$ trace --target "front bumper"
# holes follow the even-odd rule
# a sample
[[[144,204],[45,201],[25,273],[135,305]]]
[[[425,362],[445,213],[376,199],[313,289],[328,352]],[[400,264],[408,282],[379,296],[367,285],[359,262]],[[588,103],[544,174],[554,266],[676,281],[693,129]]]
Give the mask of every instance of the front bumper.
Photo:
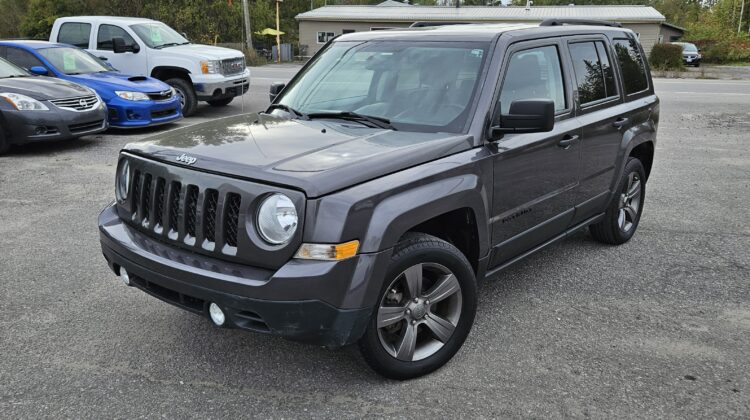
[[[225,76],[217,74],[213,75],[191,75],[198,100],[204,101],[221,99],[239,96],[249,91],[250,77],[250,70],[247,69],[241,74],[230,76]]]
[[[22,144],[39,142],[68,140],[105,131],[108,127],[106,106],[102,104],[91,110],[80,112],[58,108],[48,103],[44,103],[49,107],[49,111],[22,111],[3,109],[2,116],[5,133],[11,144]]]
[[[687,56],[683,56],[683,63],[687,65],[695,65],[700,63],[701,61],[701,57]]]
[[[133,128],[150,126],[170,123],[182,119],[181,107],[179,97],[175,96],[165,101],[130,101],[117,97],[112,98],[107,101],[109,123],[111,127],[126,128]]]
[[[382,284],[390,251],[374,254],[364,254],[339,262],[292,260],[278,270],[269,270],[226,262],[166,245],[131,228],[120,220],[113,206],[107,206],[99,216],[100,239],[103,253],[111,269],[118,275],[125,268],[131,279],[131,285],[173,305],[206,317],[208,305],[213,302],[219,305],[227,316],[227,326],[257,332],[274,334],[293,340],[331,347],[338,347],[356,342],[365,331]],[[331,289],[342,286],[346,289],[345,298],[333,300],[336,295]]]

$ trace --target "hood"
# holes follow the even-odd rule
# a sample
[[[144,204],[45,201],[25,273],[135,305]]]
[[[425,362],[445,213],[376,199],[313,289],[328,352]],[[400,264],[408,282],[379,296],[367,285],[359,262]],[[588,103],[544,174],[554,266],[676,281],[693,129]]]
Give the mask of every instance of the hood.
[[[185,165],[189,161],[194,168],[303,190],[309,198],[317,197],[391,173],[472,148],[472,136],[441,133],[420,133],[369,128],[359,124],[329,120],[291,120],[264,114],[246,114],[174,130],[125,146],[126,151],[175,165]]]
[[[39,76],[28,76],[30,77],[6,78],[0,79],[0,92],[15,93],[22,94],[33,98],[37,100],[61,99],[94,94],[91,90],[83,86],[63,80],[55,78]]]
[[[168,47],[158,51],[171,53],[185,55],[191,58],[198,57],[203,57],[208,60],[219,60],[233,58],[238,58],[242,57],[242,53],[237,50],[227,48],[198,44],[187,44]]]
[[[149,77],[125,75],[117,72],[105,72],[103,73],[92,73],[66,76],[71,80],[85,85],[95,89],[101,89],[111,91],[106,93],[110,94],[115,90],[142,92],[146,93],[151,92],[159,92],[171,89],[169,85],[156,79]]]

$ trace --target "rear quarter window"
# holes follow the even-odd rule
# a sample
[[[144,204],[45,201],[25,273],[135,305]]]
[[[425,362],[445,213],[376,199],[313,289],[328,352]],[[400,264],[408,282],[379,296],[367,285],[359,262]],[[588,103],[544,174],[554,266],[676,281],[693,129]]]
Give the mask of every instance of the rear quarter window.
[[[61,25],[57,38],[57,42],[69,44],[82,48],[88,48],[89,44],[91,29],[91,24],[86,23],[66,22]]]
[[[648,89],[648,78],[643,57],[635,41],[636,40],[619,38],[614,40],[613,46],[622,72],[623,83],[626,95],[629,95],[641,92]]]

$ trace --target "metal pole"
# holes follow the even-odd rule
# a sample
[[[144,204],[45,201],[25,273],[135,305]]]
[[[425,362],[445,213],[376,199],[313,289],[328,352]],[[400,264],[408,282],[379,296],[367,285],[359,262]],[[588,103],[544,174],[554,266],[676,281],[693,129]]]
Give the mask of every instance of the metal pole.
[[[248,0],[243,0],[243,9],[244,23],[246,34],[246,47],[249,52],[253,52],[251,27],[250,14],[248,6]]]
[[[281,56],[280,25],[280,3],[284,0],[276,0],[276,28],[277,32],[276,36],[277,48],[277,62],[280,63],[281,61]]]

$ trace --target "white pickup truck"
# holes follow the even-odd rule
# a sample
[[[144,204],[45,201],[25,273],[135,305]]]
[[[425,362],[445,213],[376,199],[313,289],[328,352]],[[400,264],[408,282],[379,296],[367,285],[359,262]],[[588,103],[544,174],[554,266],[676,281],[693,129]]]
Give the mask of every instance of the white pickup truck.
[[[55,21],[50,36],[50,41],[75,45],[86,50],[109,63],[115,68],[125,74],[155,77],[174,87],[181,98],[184,116],[188,116],[195,112],[198,101],[205,101],[214,106],[226,106],[235,97],[248,91],[250,80],[250,72],[246,65],[244,55],[238,50],[190,43],[185,37],[162,22],[141,18],[101,16],[62,17]]]

